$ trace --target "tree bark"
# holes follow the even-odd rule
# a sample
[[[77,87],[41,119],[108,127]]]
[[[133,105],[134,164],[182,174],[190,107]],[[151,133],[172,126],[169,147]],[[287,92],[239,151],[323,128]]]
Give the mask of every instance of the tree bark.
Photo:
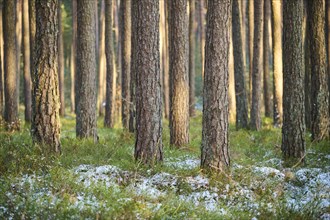
[[[76,96],[77,83],[76,78],[76,55],[77,41],[76,43],[77,35],[77,0],[72,0],[72,35],[71,54],[71,63],[70,67],[71,71],[71,89],[70,93],[71,105],[71,111],[72,113],[76,113],[76,101],[77,103]]]
[[[1,123],[3,119],[4,99],[4,81],[3,74],[4,76],[3,61],[3,22],[2,24],[3,18],[3,2],[0,2],[0,123]]]
[[[263,40],[263,35],[264,1],[262,0],[254,0],[254,38],[253,57],[253,61],[252,84],[252,95],[251,114],[250,129],[257,130],[261,129],[261,118],[260,111],[261,105],[260,101],[261,97],[261,76],[263,69],[263,50],[262,46]]]
[[[79,100],[77,104],[76,117],[76,134],[78,138],[92,138],[95,142],[98,139],[97,134],[96,99],[97,101],[96,92],[96,59],[95,36],[95,5],[93,1],[87,0],[79,0],[77,3],[77,20],[77,70],[78,76],[76,80],[79,87],[76,91]]]
[[[243,54],[242,41],[243,43],[241,32],[242,34],[241,28],[240,9],[239,0],[232,0],[232,34],[233,38],[234,66],[235,87],[236,107],[236,129],[243,128],[247,128],[248,124],[248,114],[247,99],[245,87],[244,70]]]
[[[23,0],[23,52],[24,72],[24,94],[25,114],[25,121],[30,122],[31,120],[31,110],[32,106],[31,101],[32,103],[31,96],[31,88],[32,88],[31,84],[30,63],[30,47],[29,26],[29,15],[28,0]]]
[[[188,57],[189,53],[188,36],[188,31],[187,0],[176,0],[170,2],[170,42],[171,40],[170,47],[170,144],[179,147],[189,143],[189,71],[189,66]]]
[[[324,0],[314,0],[308,2],[309,17],[308,17],[310,40],[311,68],[312,73],[311,80],[312,95],[311,99],[312,103],[312,115],[311,119],[312,125],[312,139],[318,141],[322,140],[329,137],[330,127],[329,104],[328,76],[327,69],[327,64],[326,47],[324,27],[325,27],[325,4]]]
[[[22,0],[13,0],[16,1],[15,7],[16,5],[16,37],[15,35],[16,41],[16,57],[17,73],[16,71],[17,77],[17,91],[18,97],[17,95],[18,103],[19,106],[20,92],[21,65],[21,54],[22,50],[21,45],[22,47]]]
[[[195,113],[195,0],[190,0],[189,3],[189,115],[194,117]]]
[[[206,45],[205,52],[206,56],[205,63],[204,88],[203,111],[202,139],[201,154],[201,167],[207,169],[212,169],[216,171],[223,171],[230,165],[230,161],[228,149],[228,130],[229,126],[228,119],[228,83],[229,71],[228,64],[231,16],[231,0],[215,0],[211,1],[208,1]]]
[[[121,14],[120,12],[121,18],[121,59],[122,69],[121,67],[122,72],[121,76],[122,84],[121,82],[122,88],[122,124],[125,129],[129,129],[130,105],[130,71],[131,41],[131,1],[127,0],[122,0],[120,6]]]
[[[105,5],[104,0],[101,0],[100,24],[100,33],[99,37],[100,37],[98,54],[99,69],[98,70],[99,74],[97,75],[99,76],[98,80],[98,100],[97,98],[98,105],[97,103],[99,115],[102,116],[104,112],[103,108],[104,98],[105,100],[104,91],[106,86],[104,86],[104,81],[106,73],[106,64],[105,43],[105,27],[106,29],[105,22]]]
[[[304,0],[304,23],[305,27],[304,42],[304,52],[305,72],[305,119],[306,129],[310,131],[311,131],[311,118],[312,114],[311,109],[311,77],[312,73],[311,72],[311,68],[310,39],[308,24],[308,0]]]
[[[199,20],[200,26],[200,45],[201,59],[202,73],[201,73],[203,78],[204,77],[205,65],[205,32],[204,23],[205,19],[204,12],[204,0],[200,0],[199,3],[199,16],[200,22]]]
[[[106,66],[106,100],[105,113],[104,126],[106,127],[113,128],[114,126],[114,111],[115,105],[114,107],[115,101],[115,88],[113,88],[113,84],[115,80],[113,68],[113,61],[112,50],[113,52],[112,43],[113,43],[112,36],[112,0],[106,0],[105,5],[105,39]]]
[[[35,6],[36,10],[36,36],[35,47],[36,51],[35,56],[35,62],[36,66],[33,76],[32,115],[33,113],[31,131],[32,138],[35,143],[48,146],[45,150],[56,153],[61,153],[60,134],[59,107],[58,72],[58,9],[58,0],[52,0],[46,1],[42,0],[36,0]]]
[[[302,39],[303,1],[299,0],[283,1],[283,55],[285,55],[285,59],[283,61],[283,84],[284,88],[283,99],[283,117],[282,140],[282,151],[285,158],[303,158],[305,150],[305,140],[304,138],[305,132],[304,113],[305,115],[304,102],[304,84],[303,51]]]
[[[248,15],[249,37],[248,41],[249,43],[249,47],[248,45],[249,51],[249,84],[248,101],[250,108],[252,104],[252,84],[253,66],[253,55],[254,49],[253,51],[254,37],[254,0],[248,0]]]
[[[5,118],[6,126],[7,130],[19,130],[18,107],[17,70],[16,55],[16,43],[15,38],[16,34],[15,23],[15,1],[11,0],[4,0],[3,15],[3,21],[4,43],[4,85],[5,105],[4,120]]]
[[[133,15],[136,28],[135,40],[139,42],[136,46],[133,57],[135,61],[134,67],[136,72],[136,111],[137,115],[136,122],[137,129],[136,131],[135,154],[135,159],[143,162],[141,163],[152,165],[158,161],[163,161],[162,128],[162,103],[160,83],[160,65],[159,42],[159,1],[149,0],[140,0],[137,4],[135,1],[133,8]]]
[[[281,1],[276,0],[272,0],[271,4],[272,10],[272,28],[273,50],[273,81],[274,85],[273,90],[274,88],[273,117],[273,122],[275,127],[280,127],[282,124],[282,118],[283,112],[282,107],[283,85],[283,75],[282,52],[282,20],[281,7],[282,9]]]
[[[267,117],[271,117],[271,109],[272,109],[271,105],[270,84],[271,86],[270,79],[270,69],[269,65],[270,55],[270,35],[269,24],[271,11],[270,6],[270,0],[265,0],[264,3],[264,21],[263,52],[263,89],[265,112],[265,116]]]
[[[168,1],[164,1],[164,21],[165,25],[164,44],[164,64],[165,62],[164,71],[163,82],[164,100],[164,104],[165,118],[168,119],[169,119],[170,115],[170,100],[169,93],[170,95],[169,80],[169,19],[168,21],[169,15],[169,9],[168,7],[169,3]]]
[[[135,63],[137,59],[137,58],[133,57],[138,53],[136,51],[138,43],[137,31],[136,27],[137,27],[135,20],[139,18],[135,17],[138,14],[134,13],[133,15],[133,11],[135,11],[138,9],[133,9],[133,7],[137,7],[136,2],[132,0],[131,5],[131,61],[130,82],[130,100],[131,104],[130,108],[129,129],[129,131],[133,133],[136,129],[136,108],[135,110],[136,102],[136,70]]]
[[[59,0],[58,15],[59,32],[58,33],[58,56],[59,54],[58,63],[58,68],[59,74],[58,72],[59,80],[59,86],[60,104],[60,116],[64,116],[65,114],[65,99],[64,76],[64,49],[62,25],[62,19],[61,8],[62,0]]]

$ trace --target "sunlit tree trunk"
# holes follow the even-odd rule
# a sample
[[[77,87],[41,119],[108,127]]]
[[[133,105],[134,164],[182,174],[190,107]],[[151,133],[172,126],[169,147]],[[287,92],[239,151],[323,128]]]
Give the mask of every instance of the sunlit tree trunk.
[[[240,13],[240,7],[239,0],[232,0],[232,25],[233,23],[232,30],[233,41],[234,63],[235,86],[236,108],[236,129],[243,128],[247,128],[248,124],[248,110],[246,93],[245,88],[244,69],[243,54],[242,41],[243,43],[242,37]]]
[[[200,0],[199,3],[199,16],[200,22],[199,20],[200,26],[200,44],[201,60],[202,72],[202,76],[204,76],[205,60],[205,32],[204,23],[205,19],[204,10],[204,0]]]
[[[65,115],[65,99],[64,76],[64,45],[63,38],[62,21],[62,17],[61,8],[62,0],[57,0],[59,1],[58,14],[59,33],[58,36],[58,56],[59,54],[58,61],[58,67],[59,85],[60,105],[60,115],[63,116]]]
[[[105,43],[106,63],[107,67],[106,68],[106,100],[105,113],[104,126],[107,127],[112,128],[114,127],[114,123],[115,93],[115,88],[113,88],[113,85],[115,80],[113,68],[113,58],[112,54],[113,50],[112,43],[113,45],[112,32],[112,0],[106,0],[105,5]]]
[[[77,37],[77,0],[72,0],[72,36],[71,55],[71,66],[70,64],[71,72],[71,90],[70,94],[71,102],[71,112],[76,112],[76,101],[77,103],[76,96],[76,90],[77,86],[76,77],[76,51],[77,45],[76,41]]]
[[[102,116],[104,112],[104,108],[103,103],[105,98],[104,96],[105,84],[104,84],[106,72],[106,65],[105,40],[105,27],[106,29],[105,22],[105,5],[104,0],[101,0],[100,22],[100,29],[99,38],[100,36],[98,51],[97,51],[99,59],[97,61],[99,65],[98,66],[98,77],[98,96],[97,103],[99,115]]]
[[[187,0],[176,0],[174,1],[170,1],[170,69],[170,144],[179,147],[189,143],[189,68],[188,58],[189,54],[188,31]]]
[[[135,55],[133,55],[134,60],[134,69],[136,72],[136,126],[135,159],[143,162],[141,163],[152,165],[157,162],[163,160],[162,127],[162,103],[160,83],[160,65],[159,42],[159,1],[151,0],[141,0],[138,2],[132,1],[133,3],[132,11],[136,30],[135,35],[135,41],[139,41],[134,50]]]
[[[302,37],[303,7],[303,1],[299,0],[283,1],[283,55],[285,55],[285,59],[283,61],[283,84],[284,88],[283,99],[283,116],[282,139],[282,151],[285,158],[303,158],[305,151],[305,141],[304,137],[305,133],[305,121],[304,116],[305,112],[304,105],[304,84],[303,51]]]
[[[17,71],[16,54],[16,43],[15,39],[16,35],[15,22],[15,1],[11,0],[4,0],[3,15],[3,22],[4,44],[4,87],[5,103],[5,107],[4,118],[7,126],[5,127],[9,130],[19,130],[18,107]]]
[[[125,129],[129,129],[129,125],[130,97],[130,75],[131,43],[131,1],[127,0],[122,0],[120,5],[121,25],[120,31],[121,33],[121,62],[122,66],[121,68],[122,72],[121,77],[122,93],[122,124]]]
[[[16,37],[16,52],[17,74],[17,90],[18,97],[17,95],[18,102],[19,104],[20,92],[20,87],[21,69],[21,59],[22,33],[22,1],[24,0],[14,0],[12,1],[16,1]]]
[[[325,0],[314,0],[312,1],[308,1],[308,8],[309,12],[308,17],[310,40],[311,67],[312,72],[311,81],[312,95],[311,99],[312,103],[312,115],[311,119],[312,125],[312,139],[317,141],[322,140],[329,137],[330,127],[329,104],[329,98],[328,79],[329,75],[327,71],[327,63],[326,48],[325,33],[324,29],[325,25]]]
[[[31,84],[30,63],[30,47],[29,26],[29,15],[28,0],[23,0],[23,53],[24,73],[24,94],[25,114],[25,121],[30,122],[31,120],[31,88],[32,88]]]
[[[230,33],[231,18],[231,0],[208,0],[207,23],[207,35],[205,53],[206,57],[205,62],[204,88],[203,111],[202,139],[201,154],[201,168],[210,169],[217,171],[221,171],[226,170],[230,163],[228,148],[228,131],[229,127],[228,116],[228,80],[229,70],[228,65]]]
[[[311,118],[312,114],[311,109],[311,74],[312,76],[311,69],[311,64],[310,43],[310,37],[308,25],[308,0],[304,0],[304,28],[305,26],[304,33],[304,52],[305,72],[305,86],[304,84],[305,90],[305,119],[306,129],[310,131],[311,131]]]
[[[95,36],[95,5],[93,1],[87,0],[78,0],[77,3],[77,25],[77,70],[78,76],[76,80],[78,86],[76,92],[79,97],[79,100],[77,104],[76,115],[76,135],[80,138],[91,138],[95,141],[97,141],[97,127],[96,106],[97,102],[96,91],[96,59]]]
[[[135,65],[136,63],[137,58],[133,57],[138,53],[136,51],[138,42],[137,31],[136,26],[137,28],[137,24],[135,21],[136,17],[133,17],[137,15],[134,12],[134,14],[132,13],[138,9],[134,8],[133,10],[133,7],[137,7],[136,1],[132,1],[131,4],[131,62],[130,67],[131,65],[130,78],[130,103],[131,101],[130,110],[129,127],[129,131],[133,133],[136,129],[136,108],[135,110],[136,102],[136,74],[137,74]]]
[[[35,56],[35,71],[33,74],[32,114],[33,112],[31,131],[32,138],[35,143],[47,146],[46,151],[57,153],[61,153],[60,134],[59,107],[58,72],[58,9],[58,0],[52,0],[48,1],[40,0],[36,0],[35,9],[36,7],[36,30],[35,47],[36,51]]]
[[[264,0],[254,0],[254,34],[253,61],[252,84],[252,101],[250,114],[251,114],[250,128],[258,131],[261,127],[261,117],[260,113],[261,103],[261,79],[263,68],[263,49],[262,45],[263,41],[263,36],[264,4]]]
[[[189,115],[194,117],[195,113],[195,0],[190,0],[189,3]]]
[[[253,51],[254,33],[254,0],[248,0],[248,19],[249,40],[248,38],[249,47],[248,45],[249,51],[249,84],[248,101],[250,108],[252,104],[252,86],[253,60],[253,55],[254,49]]]
[[[272,109],[271,105],[271,101],[270,84],[271,86],[270,77],[270,66],[269,62],[270,58],[270,33],[269,24],[271,11],[270,0],[265,0],[264,3],[264,21],[263,52],[263,91],[265,111],[265,116],[267,117],[271,117],[271,109]]]

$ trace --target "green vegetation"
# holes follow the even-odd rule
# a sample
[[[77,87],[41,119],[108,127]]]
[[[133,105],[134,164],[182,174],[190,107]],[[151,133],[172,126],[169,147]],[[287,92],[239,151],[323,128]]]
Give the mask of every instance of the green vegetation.
[[[103,120],[99,118],[99,144],[88,140],[76,140],[75,135],[75,121],[72,114],[61,119],[62,127],[61,135],[62,145],[62,155],[58,157],[43,155],[41,147],[33,146],[29,132],[30,125],[25,124],[20,132],[8,133],[1,129],[0,138],[0,214],[0,218],[53,219],[150,219],[250,219],[254,217],[258,219],[308,219],[319,218],[325,213],[330,213],[329,206],[323,206],[322,202],[330,200],[329,196],[321,190],[329,190],[329,169],[330,141],[307,144],[307,154],[304,167],[283,168],[281,157],[281,130],[273,128],[269,119],[263,120],[263,130],[256,132],[245,130],[236,131],[233,124],[230,128],[230,151],[232,166],[230,172],[209,176],[203,173],[198,166],[200,151],[202,114],[198,113],[197,117],[191,118],[190,133],[191,144],[180,150],[169,148],[169,137],[168,122],[164,121],[164,163],[151,168],[142,165],[134,161],[134,135],[120,129],[102,129]],[[311,191],[313,199],[304,204],[300,201],[306,200],[299,190],[305,188]],[[319,178],[325,174],[325,181]],[[293,208],[296,202],[299,208]]]

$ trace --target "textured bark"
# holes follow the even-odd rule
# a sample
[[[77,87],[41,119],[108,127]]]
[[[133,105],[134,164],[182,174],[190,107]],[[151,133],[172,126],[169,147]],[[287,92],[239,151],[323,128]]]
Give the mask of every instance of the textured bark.
[[[204,23],[205,19],[204,10],[204,0],[199,0],[199,16],[200,22],[199,20],[200,26],[200,43],[201,61],[202,71],[202,75],[204,78],[205,62],[205,32]]]
[[[170,144],[179,147],[189,143],[189,74],[189,69],[188,55],[189,51],[188,38],[188,31],[187,0],[175,0],[170,2],[170,53]]]
[[[189,115],[194,117],[195,113],[195,0],[190,0],[189,3]]]
[[[2,18],[3,4],[4,3],[0,2],[0,122],[2,121],[3,117],[4,99],[4,85],[3,80],[4,82],[3,75],[4,71],[3,70],[3,27]]]
[[[24,70],[24,94],[25,114],[25,121],[30,122],[31,120],[31,107],[32,109],[31,101],[32,103],[31,96],[31,90],[32,86],[31,84],[30,63],[30,47],[29,26],[29,15],[28,0],[23,0],[23,59],[24,67],[23,72]]]
[[[19,103],[20,90],[21,66],[21,53],[22,47],[21,49],[22,43],[22,1],[24,0],[12,0],[16,2],[15,7],[16,5],[16,37],[15,35],[16,41],[16,53],[17,77],[17,91],[18,97],[17,95],[18,103]]]
[[[137,7],[136,1],[132,1],[131,4],[131,61],[130,82],[130,100],[131,104],[130,108],[129,129],[130,132],[134,132],[136,128],[136,111],[135,107],[136,103],[136,74],[136,69],[135,64],[136,58],[134,57],[137,53],[136,50],[138,42],[137,31],[136,27],[137,27],[135,20],[137,20],[137,13],[132,13],[138,9],[134,8],[133,10],[133,7]]]
[[[263,47],[262,49],[263,38],[264,2],[263,0],[254,0],[254,38],[253,57],[253,61],[252,84],[252,99],[251,110],[250,114],[251,114],[250,128],[254,130],[259,130],[261,127],[261,117],[260,113],[261,103],[261,79],[263,68]]]
[[[101,0],[100,24],[100,34],[99,36],[100,38],[98,51],[97,51],[99,59],[98,60],[99,64],[98,73],[99,78],[98,79],[98,96],[97,103],[99,115],[102,116],[104,112],[103,104],[105,98],[104,93],[106,89],[106,86],[104,86],[104,82],[106,75],[106,65],[105,40],[105,27],[106,29],[105,22],[105,5],[104,0]]]
[[[77,35],[77,0],[72,0],[72,35],[71,54],[71,63],[70,67],[71,71],[71,88],[70,92],[71,106],[71,112],[74,113],[76,112],[76,101],[77,103],[76,96],[76,90],[77,86],[76,75],[76,55],[77,41],[76,43]]]
[[[97,128],[96,105],[96,59],[95,36],[95,5],[93,1],[87,0],[79,0],[77,3],[77,25],[77,74],[78,76],[76,80],[79,86],[76,91],[76,94],[79,99],[77,103],[76,115],[76,135],[80,138],[91,138],[95,141],[97,141]]]
[[[304,1],[298,0],[283,1],[283,54],[285,54],[285,58],[283,61],[283,83],[284,88],[283,99],[283,116],[282,139],[282,151],[285,158],[301,158],[304,156],[305,148],[305,142],[304,137],[305,129],[304,116],[305,112],[304,105],[304,84],[303,51],[302,38],[303,2]]]
[[[63,116],[65,115],[65,99],[64,76],[64,49],[62,25],[62,21],[61,8],[62,0],[57,0],[59,1],[58,14],[58,23],[59,27],[58,36],[58,72],[59,80],[58,78],[59,84],[60,106],[60,115]]]
[[[326,0],[326,23],[327,37],[326,39],[327,47],[328,69],[328,85],[329,95],[330,93],[330,57],[330,33],[329,35],[330,29],[330,0]],[[329,113],[330,111],[330,94],[329,96]]]
[[[240,7],[239,0],[232,0],[232,25],[233,23],[232,30],[233,41],[234,63],[235,86],[236,108],[236,129],[243,128],[247,128],[248,124],[248,114],[247,99],[245,87],[244,70],[244,63],[242,43],[240,11]]]
[[[246,28],[246,21],[247,21],[246,17],[247,1],[245,0],[240,0],[239,3],[240,7],[241,21],[241,27],[242,45],[243,60],[244,70],[244,75],[245,75],[246,61],[247,56],[246,53],[247,53],[246,48],[246,33],[247,35]],[[246,81],[245,82],[246,84]],[[246,89],[246,86],[245,87]]]
[[[138,3],[134,4],[132,13],[134,18],[139,18],[134,20],[136,31],[135,39],[139,41],[134,51],[135,55],[133,57],[135,61],[134,67],[136,72],[136,114],[137,112],[136,123],[137,128],[136,131],[135,154],[134,155],[136,160],[142,161],[142,163],[152,165],[158,161],[163,161],[162,136],[162,103],[160,81],[160,65],[159,42],[159,1],[149,0],[140,0]]]
[[[322,140],[329,137],[330,127],[329,104],[328,76],[327,67],[326,45],[324,28],[325,26],[325,4],[324,0],[314,0],[308,2],[309,17],[308,17],[310,40],[311,68],[312,73],[311,80],[312,95],[311,99],[312,103],[312,115],[311,119],[312,125],[312,139],[318,141]]]
[[[7,130],[14,130],[19,129],[18,108],[18,100],[17,77],[16,49],[15,34],[16,36],[15,21],[15,1],[11,0],[4,0],[3,15],[3,22],[4,42],[4,87],[5,103],[5,107],[4,118],[7,125]]]
[[[248,49],[249,47],[249,83],[248,102],[250,107],[251,107],[252,99],[252,86],[253,60],[253,55],[254,49],[253,51],[254,35],[254,0],[248,0],[248,16],[249,22],[248,20],[249,32],[249,38],[248,40],[249,44]]]
[[[35,6],[36,8],[36,39],[35,43],[36,47],[35,60],[36,67],[32,77],[33,81],[32,110],[32,120],[31,133],[34,143],[45,145],[50,152],[61,153],[60,140],[59,102],[58,77],[58,15],[58,0],[52,0],[47,1],[41,0],[36,0]]]
[[[265,0],[264,3],[264,26],[263,47],[263,89],[265,112],[265,116],[267,117],[271,117],[271,111],[272,107],[271,107],[270,80],[270,69],[269,65],[270,55],[270,34],[269,25],[271,10],[270,4],[270,0]]]
[[[169,9],[168,7],[169,3],[168,1],[164,1],[164,14],[165,30],[164,51],[165,49],[164,60],[165,66],[164,71],[163,82],[164,100],[164,104],[165,118],[168,119],[169,119],[170,111],[170,100],[169,93],[170,95],[169,80],[169,23],[168,21]]]
[[[30,70],[31,78],[35,71],[35,69],[34,71],[35,65],[35,45],[36,27],[36,13],[35,4],[35,0],[28,0],[29,16],[29,27],[30,53]]]
[[[121,14],[120,12],[121,18],[121,59],[122,69],[121,67],[122,72],[121,76],[122,84],[121,82],[122,88],[122,124],[125,129],[129,129],[130,105],[130,71],[131,41],[131,0],[122,0],[120,6]]]
[[[105,42],[106,64],[106,100],[105,113],[104,126],[106,127],[113,128],[114,126],[114,120],[115,88],[113,88],[113,84],[115,80],[113,68],[113,59],[112,50],[113,52],[112,43],[113,43],[112,36],[112,0],[106,0],[105,3]]]
[[[115,115],[116,121],[117,123],[121,123],[121,111],[122,105],[121,84],[121,49],[120,32],[119,27],[120,29],[119,17],[120,19],[120,12],[119,14],[120,8],[120,0],[115,0],[113,6],[113,10],[114,16],[113,14],[114,34],[114,49],[115,53],[113,54],[115,59],[115,66],[114,70],[116,70],[116,104]]]
[[[273,84],[274,93],[273,91],[274,98],[273,105],[274,103],[273,112],[273,122],[275,127],[280,127],[282,124],[282,118],[283,112],[282,107],[283,85],[283,75],[282,52],[282,17],[281,10],[282,6],[281,1],[276,0],[272,0],[271,4],[272,8],[272,28],[273,50],[273,80],[274,86]]]
[[[228,149],[228,131],[229,127],[228,118],[228,77],[229,73],[228,64],[230,33],[231,15],[231,0],[216,0],[212,1],[208,1],[206,45],[205,52],[206,56],[205,63],[204,90],[203,109],[202,141],[201,152],[201,167],[208,169],[213,169],[217,171],[221,171],[226,169],[230,165],[230,161]]]

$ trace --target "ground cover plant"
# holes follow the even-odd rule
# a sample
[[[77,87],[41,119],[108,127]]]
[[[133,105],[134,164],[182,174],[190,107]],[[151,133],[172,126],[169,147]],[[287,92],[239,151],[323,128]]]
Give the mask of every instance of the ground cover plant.
[[[257,132],[246,130],[235,131],[234,124],[230,128],[230,144],[231,166],[229,173],[207,174],[200,169],[201,113],[191,119],[190,132],[191,143],[182,149],[170,148],[168,122],[164,122],[163,140],[165,157],[163,163],[150,168],[134,161],[134,135],[120,128],[110,129],[102,128],[102,121],[99,119],[99,143],[88,140],[79,140],[75,138],[74,117],[69,115],[61,119],[62,127],[61,137],[62,145],[62,156],[42,155],[40,147],[32,145],[30,134],[30,125],[26,124],[19,132],[12,133],[0,130],[0,217],[6,219],[188,219],[330,219],[330,141],[307,143],[307,152],[304,164],[288,167],[283,164],[281,153],[281,130],[272,127],[269,119],[264,119],[262,130]]]

